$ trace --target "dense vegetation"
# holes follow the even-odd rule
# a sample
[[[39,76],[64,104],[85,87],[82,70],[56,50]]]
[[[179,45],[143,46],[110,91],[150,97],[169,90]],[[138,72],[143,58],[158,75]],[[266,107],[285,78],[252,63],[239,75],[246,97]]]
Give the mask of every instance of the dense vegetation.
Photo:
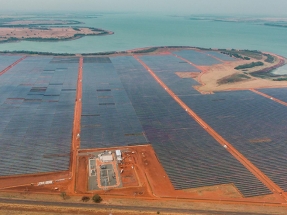
[[[287,81],[287,77],[281,77],[279,78],[273,79],[273,81]]]
[[[100,203],[102,200],[101,196],[100,196],[97,194],[95,194],[92,198],[92,200],[96,203]]]
[[[263,54],[268,57],[267,58],[266,60],[265,58],[265,62],[272,63],[273,63],[275,59],[274,58],[272,55],[268,54]]]
[[[263,66],[264,64],[265,63],[258,61],[260,62],[253,62],[249,64],[240,65],[234,68],[237,70],[244,69],[252,68],[258,66]]]
[[[231,57],[240,58],[238,59],[243,59],[245,58],[237,53],[225,51],[221,51],[222,54],[225,54],[230,56]]]
[[[233,49],[229,50],[225,49],[220,49],[218,50],[222,52],[221,53],[228,55],[232,57],[232,56],[236,58],[247,60],[250,60],[250,58],[254,58],[258,60],[261,60],[262,58],[262,53],[260,51],[254,50],[237,50]]]
[[[84,202],[88,202],[90,199],[91,198],[87,196],[83,196],[81,200]]]
[[[157,47],[151,47],[153,48],[144,49],[131,52],[133,53],[148,53],[156,51],[158,48]]]
[[[220,79],[216,82],[220,85],[225,84],[238,82],[243,81],[247,79],[250,79],[250,77],[244,74],[234,74]]]

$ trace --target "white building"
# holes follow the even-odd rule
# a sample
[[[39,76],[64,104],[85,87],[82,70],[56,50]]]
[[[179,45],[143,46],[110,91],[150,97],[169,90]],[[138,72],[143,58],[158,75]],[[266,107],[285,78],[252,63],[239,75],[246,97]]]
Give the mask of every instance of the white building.
[[[103,154],[105,155],[101,155],[100,160],[103,162],[109,162],[113,161],[113,156],[110,154]]]
[[[121,161],[122,159],[122,154],[120,150],[116,150],[116,156],[118,161]]]

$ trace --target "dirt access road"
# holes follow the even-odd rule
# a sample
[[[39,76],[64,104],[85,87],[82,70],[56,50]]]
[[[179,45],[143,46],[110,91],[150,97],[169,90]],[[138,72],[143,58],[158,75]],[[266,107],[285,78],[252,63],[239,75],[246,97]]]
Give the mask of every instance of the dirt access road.
[[[263,215],[270,215],[270,213],[243,212],[214,210],[187,209],[185,208],[159,207],[142,206],[114,205],[95,204],[85,203],[86,204],[80,203],[54,202],[36,201],[28,200],[8,199],[0,198],[0,215],[2,210],[12,211],[17,210],[22,211],[28,211],[32,212],[35,211],[39,213],[52,212],[52,214],[59,213],[65,213],[90,214],[108,214],[111,210],[115,211],[111,214],[117,215],[128,214],[157,214],[157,210],[162,214],[184,214],[207,215],[254,215],[258,214]],[[275,214],[284,214],[284,212],[282,213],[279,212]]]

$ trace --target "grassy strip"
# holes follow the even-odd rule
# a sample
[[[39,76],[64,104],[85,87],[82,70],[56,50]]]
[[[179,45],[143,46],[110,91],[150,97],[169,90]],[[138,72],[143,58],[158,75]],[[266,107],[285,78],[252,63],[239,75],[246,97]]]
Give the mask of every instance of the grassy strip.
[[[265,63],[258,61],[260,62],[253,62],[249,64],[240,65],[234,68],[237,70],[244,69],[252,68],[258,66],[263,66],[264,64]]]

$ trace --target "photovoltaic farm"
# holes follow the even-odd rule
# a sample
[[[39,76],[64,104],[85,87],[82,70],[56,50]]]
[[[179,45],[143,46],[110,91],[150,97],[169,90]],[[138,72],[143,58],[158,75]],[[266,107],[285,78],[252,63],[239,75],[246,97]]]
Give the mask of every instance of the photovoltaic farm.
[[[112,60],[119,74],[139,118],[142,124],[147,137],[152,144],[162,164],[176,189],[182,189],[223,184],[234,183],[240,191],[245,197],[271,193],[260,181],[247,170],[194,121],[166,92],[147,72],[133,57],[125,57],[123,58],[117,58]]]
[[[287,88],[271,88],[267,89],[260,89],[259,91],[277,99],[280,99],[282,101],[287,102]]]
[[[108,58],[90,57],[92,58],[84,58],[82,111],[81,132],[81,148],[91,148],[108,147],[128,145],[135,145],[146,144],[147,140],[145,136],[141,125],[133,107],[129,99],[118,75],[110,59]]]
[[[210,55],[215,57],[221,60],[226,61],[234,61],[237,60],[225,54],[219,53],[221,52],[209,51],[205,51],[204,54]]]
[[[287,127],[287,120],[286,107],[269,99],[256,94],[250,91],[239,91],[235,92],[228,92],[216,93],[213,95],[206,95],[199,97],[182,97],[182,100],[190,107],[204,120],[242,153],[248,159],[285,191],[287,190],[287,160],[286,156],[287,148],[286,142],[287,135],[286,131]]]
[[[184,51],[179,51],[172,53],[183,58],[194,63],[195,64],[201,66],[208,66],[216,64],[220,64],[221,62],[213,57],[208,55],[208,53],[205,53],[192,50],[182,50]]]
[[[0,59],[0,71],[4,70],[6,68],[12,64],[16,61],[20,59],[23,56],[1,56]]]
[[[167,84],[168,82],[168,86],[172,89],[175,94],[180,95],[199,94],[201,94],[192,87],[200,84],[193,79],[191,78],[180,78],[177,74],[176,76],[176,72],[194,72],[199,74],[200,70],[184,61],[181,60],[171,55],[163,55],[161,56],[145,56],[141,57],[141,60],[145,63],[156,73],[159,78]]]
[[[182,107],[179,100],[185,104],[216,132],[285,192],[287,192],[287,121],[286,106],[248,90],[221,92],[206,95],[197,91],[194,87],[201,84],[191,77],[180,77],[177,73],[191,73],[197,75],[201,73],[200,66],[210,66],[235,59],[215,51],[182,50],[168,54],[102,57],[83,57],[82,79],[78,80],[80,57],[35,57],[29,56],[0,75],[0,176],[6,176],[53,172],[68,170],[70,165],[72,137],[78,81],[82,82],[81,94],[80,143],[80,149],[91,149],[151,144],[159,161],[169,178],[175,190],[181,190],[229,184],[234,185],[244,198],[272,194],[273,192],[233,154],[219,143],[201,123],[189,114],[187,109]],[[262,89],[258,91],[286,102],[287,88],[278,89]],[[24,56],[2,55],[0,59],[0,72]],[[170,91],[174,93],[175,97],[171,96]],[[165,83],[165,87],[159,82]]]
[[[0,77],[0,87],[1,91],[0,98],[0,113],[1,117],[0,136],[0,145],[1,149],[0,164],[0,176],[58,171],[63,170],[67,170],[69,167],[72,127],[78,62],[73,63],[57,61],[50,57],[27,57],[26,59],[9,70]],[[16,60],[13,56],[11,61]]]

